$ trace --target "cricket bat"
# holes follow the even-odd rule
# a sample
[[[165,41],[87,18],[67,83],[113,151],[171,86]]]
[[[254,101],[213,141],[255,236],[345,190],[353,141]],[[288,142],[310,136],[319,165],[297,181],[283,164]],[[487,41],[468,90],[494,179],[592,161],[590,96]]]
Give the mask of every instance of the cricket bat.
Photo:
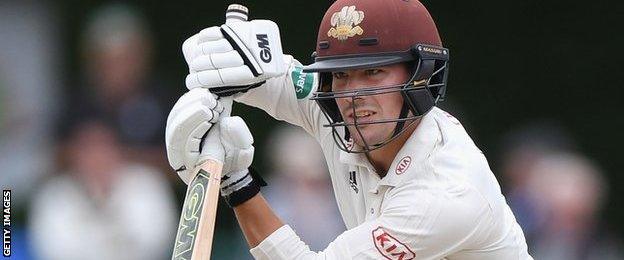
[[[178,228],[172,259],[186,259],[199,260],[210,259],[219,193],[221,178],[222,162],[210,159],[195,169],[197,174],[188,187]]]
[[[210,259],[213,239],[222,172],[223,163],[217,160],[209,159],[194,169],[194,178],[189,185],[186,193],[176,237],[172,259],[177,260],[187,259],[194,260],[205,260]],[[244,6],[236,4],[231,4],[226,11],[226,24],[230,19],[247,20],[248,9]],[[232,104],[232,97],[225,97],[221,99],[224,106],[224,111],[222,116],[229,116]],[[210,131],[218,130],[217,128]]]

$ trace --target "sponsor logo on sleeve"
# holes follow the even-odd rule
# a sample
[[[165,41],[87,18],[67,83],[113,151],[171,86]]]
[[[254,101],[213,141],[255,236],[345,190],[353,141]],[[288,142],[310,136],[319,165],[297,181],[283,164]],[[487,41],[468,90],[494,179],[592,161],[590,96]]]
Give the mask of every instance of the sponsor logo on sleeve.
[[[410,165],[412,160],[410,156],[404,156],[399,162],[396,167],[395,172],[397,175],[401,175],[402,174],[407,170]]]
[[[403,243],[398,240],[381,227],[379,227],[372,231],[372,237],[377,250],[383,256],[387,259],[394,260],[407,260],[415,258],[415,253]]]
[[[297,99],[303,99],[307,97],[311,92],[314,79],[314,73],[307,73],[303,72],[303,67],[295,67],[292,72],[291,75],[296,94]]]

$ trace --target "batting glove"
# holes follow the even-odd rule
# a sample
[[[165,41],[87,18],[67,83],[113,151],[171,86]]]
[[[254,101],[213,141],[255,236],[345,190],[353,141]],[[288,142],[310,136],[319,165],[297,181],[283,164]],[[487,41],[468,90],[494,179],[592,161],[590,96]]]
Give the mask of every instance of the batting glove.
[[[241,204],[254,196],[260,191],[260,187],[267,184],[249,168],[252,162],[254,153],[253,141],[253,137],[244,121],[239,117],[234,117],[224,117],[218,123],[220,132],[221,140],[225,153],[223,170],[224,174],[221,185],[221,194],[230,206],[234,207]]]
[[[193,177],[192,170],[198,165],[201,148],[201,143],[202,139],[208,132],[212,126],[219,119],[219,114],[223,111],[223,107],[219,101],[206,89],[199,88],[191,90],[183,95],[176,103],[172,109],[168,117],[166,127],[166,145],[168,160],[170,165],[178,174],[185,183],[189,184]]]
[[[251,21],[239,21],[229,22],[221,26],[209,27],[190,37],[184,42],[182,48],[185,59],[189,67],[189,73],[185,80],[187,88],[192,89],[200,87],[209,88],[211,92],[219,96],[226,96],[246,91],[251,88],[261,85],[265,80],[285,74],[287,69],[284,61],[278,25],[268,20],[253,20]]]

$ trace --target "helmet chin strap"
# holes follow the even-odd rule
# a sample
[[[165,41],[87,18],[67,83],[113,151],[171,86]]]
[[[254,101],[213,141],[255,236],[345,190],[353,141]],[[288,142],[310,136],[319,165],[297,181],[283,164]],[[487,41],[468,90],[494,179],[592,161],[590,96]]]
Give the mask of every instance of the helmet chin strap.
[[[409,109],[408,105],[404,99],[403,104],[399,117],[399,119],[406,118],[409,111]],[[392,136],[393,137],[399,134],[403,129],[405,125],[405,121],[399,121],[395,127],[395,128],[394,132]]]

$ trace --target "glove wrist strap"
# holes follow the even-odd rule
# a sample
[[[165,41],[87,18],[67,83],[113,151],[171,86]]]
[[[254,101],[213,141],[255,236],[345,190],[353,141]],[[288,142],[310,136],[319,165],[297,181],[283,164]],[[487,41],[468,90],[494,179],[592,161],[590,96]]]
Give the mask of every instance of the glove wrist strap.
[[[267,185],[267,184],[257,173],[254,169],[250,167],[249,171],[252,181],[247,185],[233,192],[228,195],[224,196],[224,198],[229,206],[233,208],[245,202],[253,197],[260,192],[260,188]]]

